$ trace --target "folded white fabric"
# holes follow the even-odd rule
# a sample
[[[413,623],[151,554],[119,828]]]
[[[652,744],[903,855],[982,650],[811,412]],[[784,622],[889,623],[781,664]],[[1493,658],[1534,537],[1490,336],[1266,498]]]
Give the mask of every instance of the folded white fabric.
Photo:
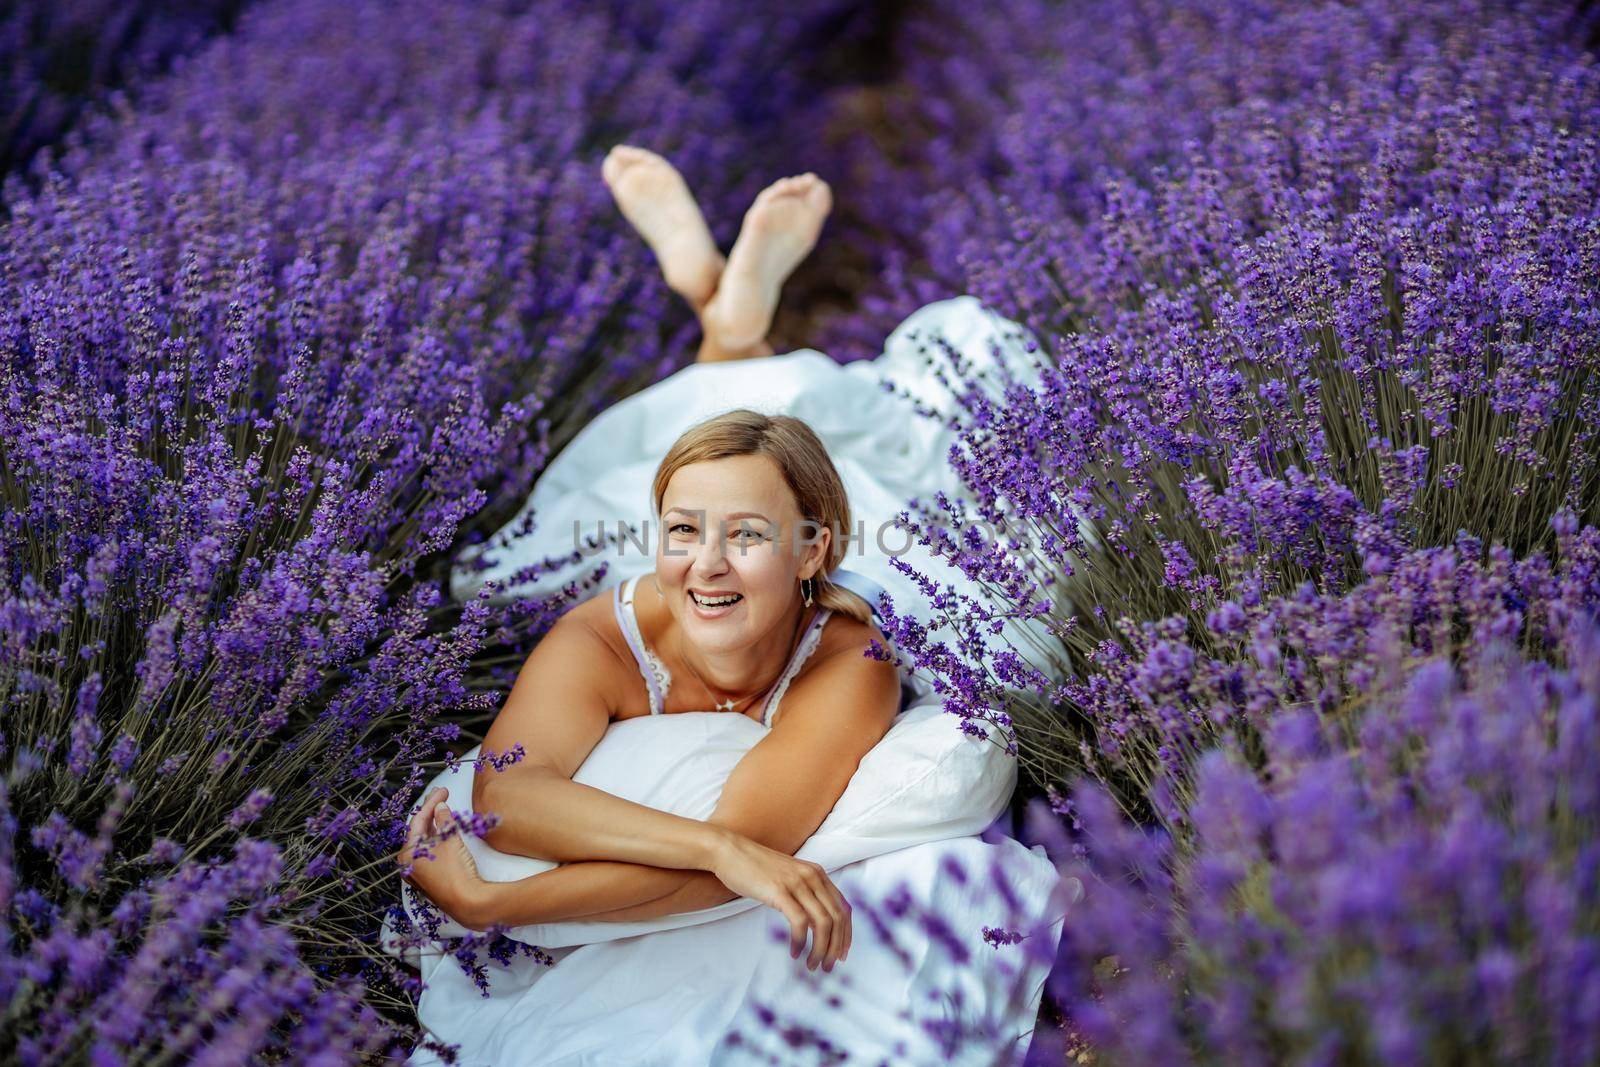
[[[928,694],[902,711],[879,743],[866,754],[833,810],[795,855],[832,871],[853,862],[918,844],[974,835],[988,827],[1005,807],[1017,782],[1016,762],[995,736],[985,739],[963,734],[953,716],[942,712],[938,695]],[[631,718],[612,723],[572,780],[657,809],[697,820],[710,817],[732,768],[769,730],[746,716],[720,712],[689,712]],[[759,900],[740,898],[707,909],[635,921],[571,921],[519,926],[508,933],[514,939],[548,948],[594,943],[712,921],[759,905]],[[469,835],[465,840],[484,879],[510,882],[546,871],[555,863],[504,853]],[[412,812],[435,787],[446,787],[451,810],[472,811],[473,760],[480,751],[475,745],[457,767],[442,772],[424,789]],[[438,932],[443,936],[462,936],[470,931],[449,920]]]

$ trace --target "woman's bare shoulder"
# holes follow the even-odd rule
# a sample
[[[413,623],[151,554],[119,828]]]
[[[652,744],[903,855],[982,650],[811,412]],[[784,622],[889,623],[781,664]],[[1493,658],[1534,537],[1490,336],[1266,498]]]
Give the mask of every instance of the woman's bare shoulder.
[[[608,587],[569,607],[563,617],[584,624],[611,645],[619,649],[627,649],[613,604],[615,593],[614,587]]]
[[[608,586],[593,593],[586,598],[574,603],[565,614],[590,622],[613,615],[611,603],[615,595],[614,587]]]
[[[592,634],[609,653],[592,657],[578,668],[590,673],[592,682],[603,691],[614,715],[626,694],[626,682],[635,673],[633,655],[621,628],[613,607],[614,588],[608,587],[575,604],[560,616],[563,623],[580,625]]]
[[[818,652],[822,657],[847,652],[863,655],[876,643],[880,647],[889,647],[890,643],[883,631],[874,623],[860,621],[850,616],[835,611],[829,618],[823,629],[823,634],[818,644]]]

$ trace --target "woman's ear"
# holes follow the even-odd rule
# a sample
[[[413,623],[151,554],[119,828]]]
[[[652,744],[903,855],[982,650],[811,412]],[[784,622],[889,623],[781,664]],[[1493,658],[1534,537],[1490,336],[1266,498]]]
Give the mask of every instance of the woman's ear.
[[[831,543],[832,531],[825,526],[820,529],[820,535],[814,543],[808,546],[808,557],[806,562],[808,566],[815,565],[809,577],[813,579],[820,577],[825,567]]]

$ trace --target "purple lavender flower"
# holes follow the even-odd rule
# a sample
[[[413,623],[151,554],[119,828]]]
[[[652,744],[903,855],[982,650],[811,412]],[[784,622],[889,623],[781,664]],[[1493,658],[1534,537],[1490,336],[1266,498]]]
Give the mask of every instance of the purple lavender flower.
[[[1578,669],[1561,671],[1495,648],[1476,681],[1467,682],[1440,660],[1417,667],[1349,711],[1355,722],[1307,715],[1267,738],[1268,777],[1221,749],[1203,756],[1196,771],[1188,833],[1156,838],[1122,821],[1100,785],[1081,785],[1076,800],[1085,817],[1087,897],[1075,912],[1050,982],[1100,1057],[1111,1063],[1142,1062],[1161,1049],[1174,1061],[1322,1062],[1329,1055],[1358,1062],[1584,1062],[1600,1050],[1600,1015],[1588,994],[1600,951],[1593,925],[1596,916],[1593,777],[1573,756],[1600,735],[1600,674],[1593,669],[1600,631],[1591,625],[1570,638]],[[1273,1048],[1293,1050],[1285,1061],[1268,1054]]]
[[[199,1059],[199,1036],[185,1030],[203,1003],[220,1011],[207,1054],[225,1062],[334,1054],[347,1060],[416,1038],[412,1019],[377,1022],[366,992],[416,983],[371,937],[398,889],[392,856],[426,766],[471,722],[486,718],[531,644],[581,589],[555,600],[450,603],[443,584],[453,559],[505,522],[550,454],[599,408],[688,361],[691,321],[598,180],[598,160],[613,142],[638,139],[673,155],[725,231],[780,165],[778,129],[817,98],[801,75],[839,13],[824,1],[768,21],[723,0],[653,10],[647,5],[452,5],[294,1],[246,9],[233,33],[215,38],[113,110],[90,113],[31,183],[10,177],[0,233],[0,447],[0,687],[10,744],[22,739],[43,773],[15,776],[6,950],[39,972],[28,1032],[9,1031],[0,1048],[47,1061],[69,1044],[104,1062],[154,1049]],[[40,971],[48,937],[69,962],[100,946],[97,921],[126,930],[110,970]],[[96,827],[119,781],[138,788],[125,820],[102,834]],[[150,882],[176,863],[190,898],[176,903]],[[90,977],[117,975],[100,1011],[87,1007]],[[181,992],[154,980],[176,972],[195,976]],[[300,1048],[287,1020],[323,1039]]]
[[[1368,696],[1439,671],[1485,693],[1504,666],[1493,650],[1512,643],[1530,658],[1529,675],[1581,662],[1575,630],[1600,613],[1596,287],[1600,77],[1579,43],[1594,20],[1561,3],[1111,4],[1072,8],[1020,0],[988,6],[926,4],[906,27],[908,67],[885,95],[895,115],[888,166],[864,156],[865,184],[901,189],[884,224],[897,230],[867,328],[879,331],[929,297],[969,291],[1032,330],[1049,356],[1031,386],[967,390],[953,461],[973,499],[913,503],[905,518],[920,542],[998,592],[999,604],[950,603],[946,629],[889,614],[895,644],[930,673],[960,721],[1004,715],[1017,726],[1030,787],[1064,809],[1063,785],[1079,774],[1099,783],[1100,808],[1079,797],[1065,847],[1084,850],[1097,833],[1110,906],[1078,933],[1083,966],[1059,987],[1083,1034],[1127,1062],[1274,1062],[1288,1046],[1309,1062],[1469,1058],[1435,1042],[1408,968],[1450,958],[1445,918],[1399,912],[1371,887],[1413,886],[1423,845],[1485,834],[1509,806],[1532,821],[1545,791],[1507,785],[1492,803],[1462,788],[1469,766],[1488,783],[1511,727],[1467,745],[1468,725],[1492,714],[1447,692],[1410,715],[1356,714]],[[1293,973],[1275,911],[1326,902],[1317,924],[1377,923],[1409,957],[1324,989]],[[987,637],[1007,614],[1035,616],[1041,598],[1068,672],[1066,682],[1018,670],[1018,650]],[[1398,738],[1441,745],[1428,767],[1337,760],[1352,745],[1402,754]],[[1451,784],[1414,837],[1389,843],[1384,820],[1418,820],[1414,790]],[[1115,943],[1117,961],[1139,960],[1107,1007],[1094,947]],[[984,549],[959,536],[971,513],[1024,536]],[[1558,896],[1588,883],[1566,854],[1545,864],[1542,885]],[[1113,823],[1120,812],[1165,830],[1159,859]],[[1527,1058],[1531,1043],[1499,1028],[1464,1045]],[[1548,1050],[1570,1035],[1579,1062],[1590,1031],[1567,1015],[1549,1018]],[[1471,907],[1492,913],[1506,883],[1482,876]],[[1330,1022],[1348,1003],[1363,1021],[1360,1037]],[[1506,956],[1492,954],[1479,970],[1506,987]],[[1168,926],[1193,924],[1194,960]],[[1182,993],[1191,972],[1208,982],[1201,1000]],[[1268,1035],[1310,1019],[1287,1047]],[[1217,846],[1191,857],[1189,842],[1210,835]],[[1258,990],[1283,996],[1264,1017]],[[1190,898],[1171,905],[1170,877]]]

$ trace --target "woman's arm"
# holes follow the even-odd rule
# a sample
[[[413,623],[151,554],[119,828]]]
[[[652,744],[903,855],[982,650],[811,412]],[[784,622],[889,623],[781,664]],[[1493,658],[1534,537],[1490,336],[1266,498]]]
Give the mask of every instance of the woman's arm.
[[[501,769],[481,768],[472,777],[472,806],[478,813],[496,813],[501,821],[485,835],[485,841],[498,851],[560,863],[605,860],[667,868],[705,869],[714,840],[704,823],[661,811],[572,780],[609,728],[611,710],[618,698],[605,681],[636,665],[620,663],[616,652],[586,620],[587,603],[561,617],[530,653],[505,703],[483,741],[483,751],[503,753],[521,745],[523,760]]]
[[[483,879],[449,810],[444,787],[435,787],[409,823],[406,842],[396,857],[405,878],[450,918],[480,932],[497,923],[517,925],[599,917],[618,919],[648,918],[702,909],[740,896],[712,873],[661,868],[618,861],[588,861],[563,865],[537,875],[509,882],[491,882]],[[712,828],[723,846],[712,861],[720,866],[733,859],[728,878],[749,880],[738,861],[752,849],[734,840],[732,832]],[[423,857],[418,857],[424,840],[430,843]]]
[[[585,861],[565,865],[531,877],[510,882],[484,882],[478,885],[468,924],[481,929],[495,922],[513,925],[574,920],[616,921],[651,918],[697,910],[732,900],[738,896],[710,872],[667,869],[615,861]]]
[[[481,771],[473,805],[478,812],[497,814],[501,821],[484,835],[484,840],[498,851],[567,864],[583,861],[611,861],[662,868],[709,870],[723,830],[711,824],[641,805],[571,779],[560,772],[544,767],[511,767],[499,772]]]

